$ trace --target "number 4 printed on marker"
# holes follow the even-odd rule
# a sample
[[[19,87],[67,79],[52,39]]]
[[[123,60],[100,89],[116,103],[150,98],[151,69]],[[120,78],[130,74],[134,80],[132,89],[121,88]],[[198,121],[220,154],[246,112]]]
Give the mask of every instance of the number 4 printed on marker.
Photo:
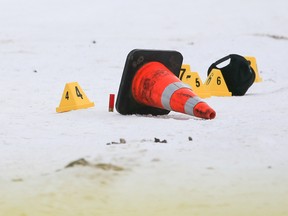
[[[65,99],[69,100],[69,92],[67,90],[65,97]]]
[[[80,92],[77,86],[75,86],[75,89],[77,97],[81,97],[82,100],[83,98],[83,96]]]
[[[75,86],[76,96],[81,98],[82,100],[83,98],[83,96],[77,86]],[[69,91],[66,91],[65,98],[67,100],[69,100]]]
[[[56,112],[60,113],[65,112],[72,110],[74,110],[92,107],[94,106],[94,103],[89,100],[83,90],[77,82],[69,82],[71,83],[66,83],[61,99],[59,106],[59,107],[56,108]]]

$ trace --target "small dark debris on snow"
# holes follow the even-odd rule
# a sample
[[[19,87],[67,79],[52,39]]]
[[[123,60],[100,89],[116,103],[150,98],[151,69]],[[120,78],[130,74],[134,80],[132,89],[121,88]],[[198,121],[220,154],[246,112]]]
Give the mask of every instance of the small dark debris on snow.
[[[276,35],[265,35],[268,37],[278,40],[288,40],[288,37]]]
[[[154,158],[150,161],[155,162],[159,162],[161,160],[158,158]]]
[[[193,141],[193,139],[190,135],[188,138],[189,141]]]
[[[96,41],[94,40],[91,42],[94,44],[96,44]]]
[[[118,166],[108,163],[99,163],[95,165],[95,167],[106,171],[110,170],[117,171],[122,171],[125,169],[122,167]]]
[[[112,141],[112,142],[106,144],[106,145],[117,144],[126,144],[126,140],[124,138],[121,138],[120,137],[119,142]]]
[[[121,144],[125,144],[126,142],[127,141],[123,138],[120,138],[120,142]]]
[[[267,169],[272,169],[272,166],[268,166]]]
[[[33,70],[34,74],[35,73],[39,72],[37,70]]]
[[[277,35],[269,34],[254,34],[257,36],[267,37],[277,40],[288,40],[288,37],[286,36]]]
[[[89,166],[90,164],[88,161],[83,158],[82,158],[80,159],[79,159],[75,161],[70,162],[69,164],[64,167],[67,168],[68,168],[76,166]]]
[[[157,143],[167,143],[167,140],[163,139],[165,140],[161,140],[157,138],[154,138],[154,142]]]

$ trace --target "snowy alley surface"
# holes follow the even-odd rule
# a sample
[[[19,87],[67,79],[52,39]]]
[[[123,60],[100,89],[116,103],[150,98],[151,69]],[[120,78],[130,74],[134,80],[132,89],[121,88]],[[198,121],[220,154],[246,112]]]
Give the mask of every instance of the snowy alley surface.
[[[0,144],[0,216],[34,216],[153,215],[157,216],[192,215],[234,215],[288,216],[288,148],[287,144],[288,132],[287,119],[288,109],[288,16],[287,12],[288,4],[286,0],[263,1],[257,0],[228,1],[188,0],[179,1],[167,0],[126,1],[68,0],[0,0],[0,93],[0,117],[1,121]],[[124,116],[116,112],[108,112],[109,93],[117,94],[127,54],[134,48],[146,49],[175,50],[181,52],[184,58],[183,63],[189,64],[205,82],[207,70],[211,63],[231,53],[256,57],[258,66],[263,82],[253,84],[244,97],[213,97],[204,99],[217,113],[214,120],[203,120],[180,113],[172,112],[165,116],[158,117],[134,115]],[[77,81],[90,100],[95,103],[95,107],[62,113],[56,113],[65,84]],[[69,163],[81,159],[82,165],[66,167]],[[155,143],[154,138],[167,141],[167,143]],[[117,144],[124,138],[126,143]]]

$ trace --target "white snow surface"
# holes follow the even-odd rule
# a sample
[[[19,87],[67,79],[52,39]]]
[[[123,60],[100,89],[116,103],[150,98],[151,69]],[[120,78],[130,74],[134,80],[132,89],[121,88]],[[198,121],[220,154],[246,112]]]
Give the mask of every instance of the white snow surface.
[[[0,117],[1,121],[0,140],[0,216],[35,216],[152,215],[206,215],[239,215],[288,216],[288,148],[287,144],[288,132],[287,119],[288,109],[288,60],[288,2],[284,0],[265,1],[255,0],[232,1],[228,0],[184,0],[180,1],[168,0],[125,1],[108,0],[104,1],[92,0],[0,0],[0,93]],[[183,63],[189,64],[205,82],[208,66],[218,59],[232,53],[256,57],[259,72],[263,82],[253,84],[244,96],[234,97],[213,97],[204,99],[217,113],[214,120],[205,120],[175,112],[162,116],[121,115],[116,111],[108,112],[109,93],[117,94],[127,54],[135,48],[139,49],[178,50],[184,57]],[[89,99],[95,103],[95,107],[56,114],[65,84],[77,81]],[[65,168],[68,163],[84,158],[91,165]],[[153,138],[165,139],[168,143],[155,143]],[[124,138],[126,144],[110,144]]]

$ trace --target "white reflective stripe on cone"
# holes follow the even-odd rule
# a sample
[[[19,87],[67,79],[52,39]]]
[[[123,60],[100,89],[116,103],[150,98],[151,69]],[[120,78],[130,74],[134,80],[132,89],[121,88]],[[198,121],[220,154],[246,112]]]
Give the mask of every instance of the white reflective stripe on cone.
[[[161,97],[161,102],[163,107],[167,110],[172,110],[172,109],[170,105],[170,100],[173,93],[179,89],[183,88],[187,88],[191,89],[191,87],[189,85],[182,82],[175,82],[170,84],[164,89],[164,90]]]
[[[194,112],[193,112],[195,105],[203,101],[197,96],[193,97],[192,99],[192,97],[188,99],[186,103],[185,102],[184,110],[186,114],[193,115],[194,117]]]

